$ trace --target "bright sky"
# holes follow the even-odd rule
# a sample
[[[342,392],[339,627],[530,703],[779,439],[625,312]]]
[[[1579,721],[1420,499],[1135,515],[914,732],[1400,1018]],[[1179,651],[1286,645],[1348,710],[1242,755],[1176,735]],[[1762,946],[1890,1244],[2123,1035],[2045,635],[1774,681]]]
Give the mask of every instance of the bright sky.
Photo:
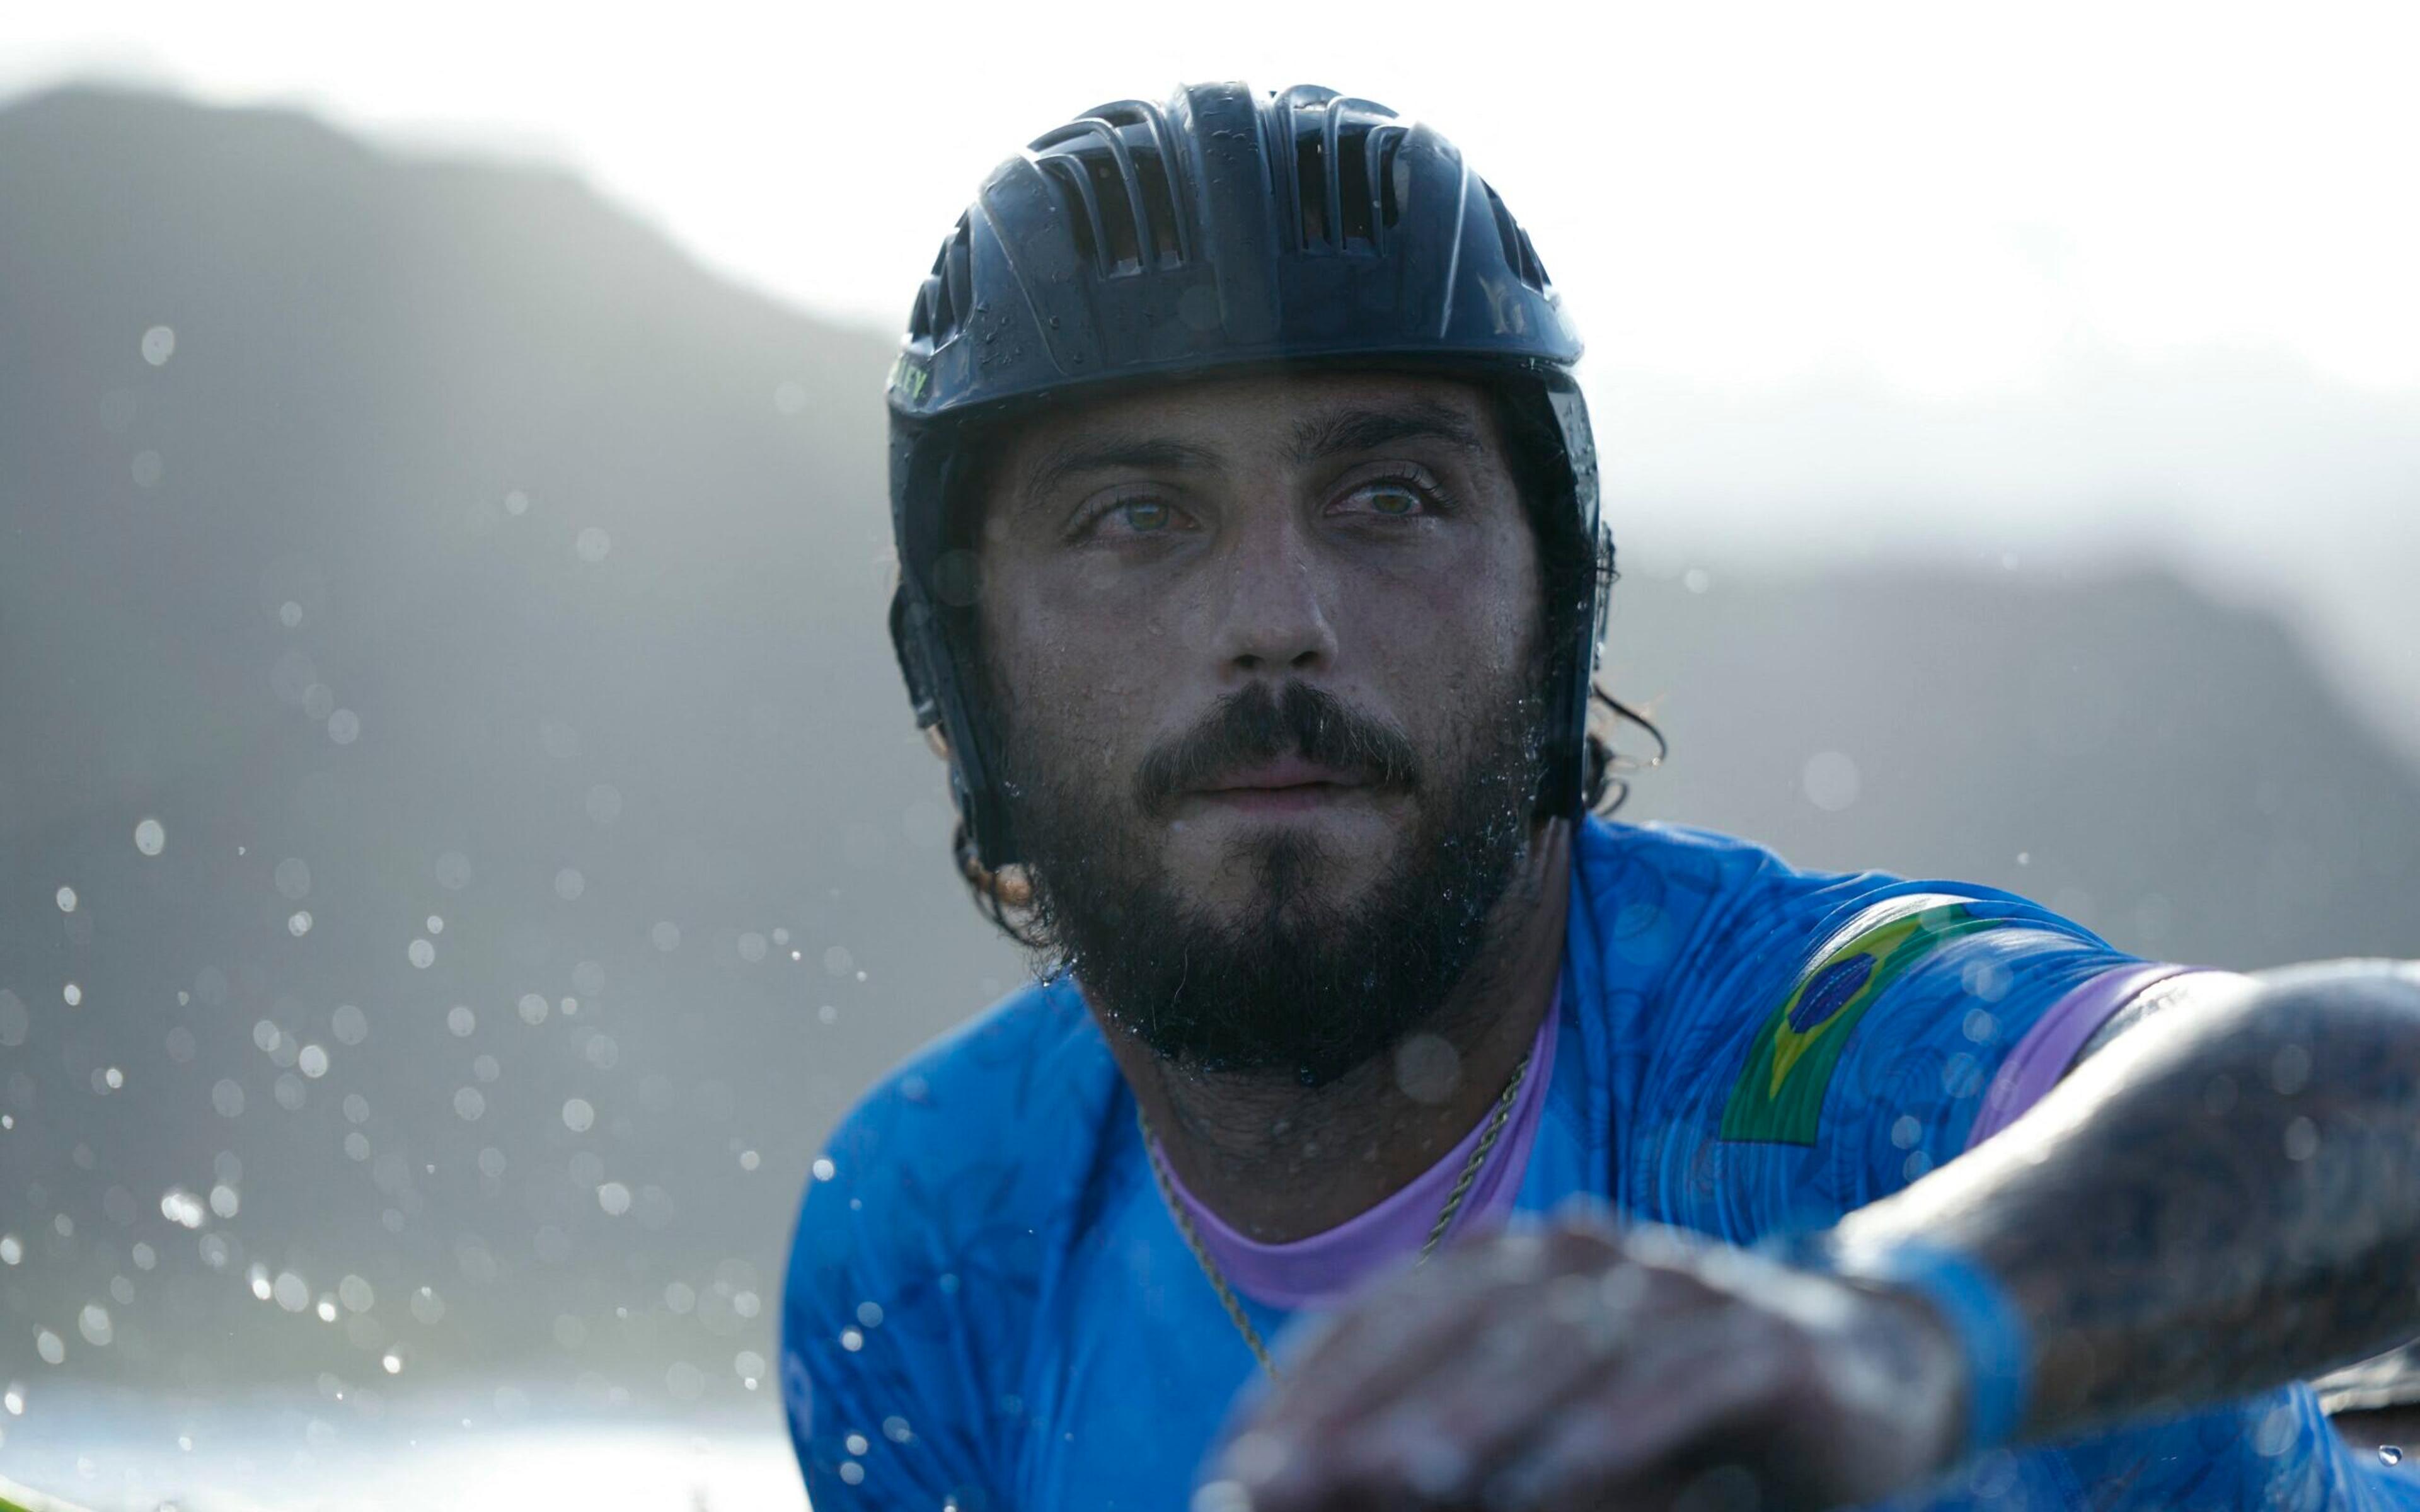
[[[405,8],[88,1],[14,14],[0,89],[95,71],[160,81],[215,100],[301,102],[347,123],[458,143],[508,144],[570,162],[721,269],[805,303],[892,324],[979,176],[1016,146],[1081,107],[1202,76],[1327,83],[1426,116],[1455,138],[1524,218],[1605,362],[1730,385],[1858,371],[1917,395],[1969,393],[2034,377],[2083,332],[2132,353],[2232,343],[2274,344],[2362,386],[2420,386],[2420,196],[2411,193],[2420,10],[2409,5],[2171,5],[1438,4],[1060,7],[951,3],[634,8],[438,0]]]
[[[987,3],[606,6],[426,0],[410,8],[88,0],[11,13],[0,95],[73,76],[146,81],[215,101],[292,103],[380,137],[564,161],[721,272],[811,307],[896,330],[939,241],[990,165],[1077,110],[1199,77],[1326,83],[1427,117],[1456,141],[1525,221],[1591,344],[1589,378],[1633,568],[1672,573],[1696,550],[1784,552],[1795,563],[1914,546],[1997,559],[2058,545],[2141,551],[2272,603],[2312,632],[2346,690],[2420,750],[2420,619],[2409,580],[2420,548],[2420,203],[2411,187],[2420,131],[2420,5],[2018,0],[2004,4],[1598,3],[1314,5],[1304,0],[1079,8]]]

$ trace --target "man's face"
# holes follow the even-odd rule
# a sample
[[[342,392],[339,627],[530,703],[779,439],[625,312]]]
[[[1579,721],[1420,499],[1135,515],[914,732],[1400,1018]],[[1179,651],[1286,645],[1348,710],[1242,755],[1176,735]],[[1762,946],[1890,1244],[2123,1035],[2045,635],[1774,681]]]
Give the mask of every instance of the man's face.
[[[1398,375],[1330,374],[1218,380],[1138,393],[1051,413],[1007,440],[989,473],[978,548],[987,702],[1005,739],[1011,809],[1050,933],[1096,1003],[1166,1054],[1232,1070],[1291,1067],[1316,1081],[1374,1053],[1431,1011],[1476,955],[1485,919],[1527,845],[1543,742],[1540,573],[1536,548],[1486,395],[1455,380]]]

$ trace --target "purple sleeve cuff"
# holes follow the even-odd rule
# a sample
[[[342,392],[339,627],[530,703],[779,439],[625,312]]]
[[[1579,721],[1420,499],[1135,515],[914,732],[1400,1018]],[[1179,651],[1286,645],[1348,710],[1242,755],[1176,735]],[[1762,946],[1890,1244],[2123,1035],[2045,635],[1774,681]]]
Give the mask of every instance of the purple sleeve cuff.
[[[2171,964],[2139,964],[2113,968],[2089,978],[2067,993],[2041,1016],[2004,1060],[1993,1081],[1966,1141],[1968,1150],[2000,1132],[2028,1109],[2068,1072],[2077,1053],[2102,1026],[2147,989],[2172,979],[2199,972],[2199,968]]]

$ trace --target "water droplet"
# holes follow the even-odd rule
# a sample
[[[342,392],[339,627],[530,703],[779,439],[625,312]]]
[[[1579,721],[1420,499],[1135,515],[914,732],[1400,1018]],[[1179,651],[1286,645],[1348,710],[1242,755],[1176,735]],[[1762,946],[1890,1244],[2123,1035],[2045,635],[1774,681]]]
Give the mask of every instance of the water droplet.
[[[651,941],[659,951],[670,952],[678,947],[680,940],[680,932],[676,924],[669,920],[659,920],[650,931]]]
[[[346,708],[337,708],[328,716],[327,728],[329,735],[333,742],[339,745],[349,745],[357,739],[361,732],[361,719],[355,712]]]
[[[173,329],[165,325],[156,325],[144,331],[140,343],[140,351],[145,362],[155,368],[163,366],[173,355],[176,340]]]
[[[563,1107],[562,1118],[566,1128],[575,1133],[583,1133],[593,1126],[595,1116],[594,1108],[585,1099],[573,1098],[566,1101]]]
[[[852,1327],[842,1330],[839,1335],[839,1342],[845,1350],[854,1352],[861,1350],[863,1345],[863,1336],[860,1330]]]
[[[411,1295],[409,1305],[413,1318],[424,1325],[434,1326],[442,1319],[446,1309],[442,1300],[432,1288],[424,1285]]]
[[[0,1393],[0,1408],[4,1408],[9,1415],[23,1416],[24,1405],[24,1397],[22,1388],[12,1384],[4,1393]]]
[[[631,1195],[627,1185],[618,1181],[611,1181],[601,1184],[597,1191],[597,1197],[600,1207],[608,1215],[618,1216],[628,1211],[631,1201]]]
[[[78,896],[73,887],[62,886],[56,889],[55,898],[58,908],[64,913],[73,913],[78,905]]]
[[[579,533],[575,543],[576,553],[585,563],[594,563],[601,562],[610,553],[613,544],[611,534],[601,528],[592,526],[584,529]]]
[[[281,1308],[290,1313],[302,1313],[310,1304],[310,1288],[302,1277],[289,1270],[277,1274],[271,1288],[271,1297]]]
[[[444,926],[443,920],[441,916],[431,915],[425,921],[425,927],[427,933],[433,935],[442,933]]]
[[[297,1065],[304,1076],[314,1079],[323,1076],[329,1068],[329,1057],[324,1048],[316,1044],[302,1046],[299,1054]]]
[[[80,1006],[83,1000],[83,992],[79,984],[71,981],[64,984],[62,991],[63,1000],[70,1007]]]
[[[238,1117],[245,1110],[245,1095],[240,1086],[232,1080],[223,1078],[212,1087],[211,1099],[215,1110],[224,1117],[231,1119]]]
[[[432,965],[435,958],[435,949],[433,942],[424,937],[417,937],[411,942],[407,949],[407,956],[412,967],[425,969]]]
[[[483,1115],[486,1107],[486,1098],[476,1088],[464,1087],[458,1089],[453,1100],[453,1105],[458,1115],[466,1121],[475,1121]]]
[[[554,890],[564,901],[577,901],[585,892],[585,878],[578,869],[566,867],[560,870],[554,879]]]
[[[457,1004],[448,1012],[446,1022],[449,1031],[457,1037],[467,1037],[475,1031],[477,1016],[468,1005]]]
[[[164,827],[156,818],[147,817],[138,822],[133,832],[134,843],[139,852],[146,856],[156,856],[162,854],[165,842]]]
[[[398,1374],[403,1367],[403,1362],[399,1354],[394,1351],[389,1351],[381,1358],[381,1365],[389,1375]]]
[[[759,1152],[753,1149],[746,1149],[741,1152],[738,1159],[741,1169],[748,1171],[752,1171],[758,1168],[761,1159]]]
[[[281,624],[287,628],[298,627],[303,617],[303,609],[299,603],[292,601],[286,601],[279,607],[278,615]]]
[[[367,1037],[368,1026],[365,1014],[359,1007],[349,1004],[341,1004],[333,1011],[331,1019],[332,1033],[339,1042],[349,1045],[359,1045]]]
[[[313,918],[308,909],[296,912],[289,917],[287,925],[290,933],[297,938],[307,934],[312,926]]]
[[[213,1186],[209,1195],[209,1203],[210,1210],[223,1219],[231,1219],[237,1215],[240,1207],[240,1193],[231,1185],[223,1182]]]
[[[22,1242],[13,1234],[0,1235],[0,1263],[14,1267],[22,1261],[23,1253]]]
[[[2403,1457],[2403,1452],[2398,1445],[2382,1444],[2378,1447],[2379,1457],[2382,1463],[2391,1466],[2399,1464]]]
[[[531,500],[523,490],[514,489],[507,493],[504,500],[504,507],[509,515],[519,517],[524,514],[530,506]]]
[[[811,1167],[814,1178],[820,1181],[828,1181],[833,1180],[836,1174],[836,1169],[830,1158],[818,1157]]]
[[[38,1352],[45,1363],[55,1365],[64,1362],[66,1351],[63,1340],[54,1333],[46,1328],[39,1331],[37,1336]]]
[[[2289,1122],[2284,1135],[2285,1152],[2289,1160],[2299,1162],[2307,1160],[2317,1153],[2320,1143],[2320,1137],[2313,1121],[2308,1117],[2297,1117]]]
[[[112,1090],[121,1089],[124,1085],[124,1076],[120,1068],[113,1066],[104,1069],[101,1074],[104,1084]]]

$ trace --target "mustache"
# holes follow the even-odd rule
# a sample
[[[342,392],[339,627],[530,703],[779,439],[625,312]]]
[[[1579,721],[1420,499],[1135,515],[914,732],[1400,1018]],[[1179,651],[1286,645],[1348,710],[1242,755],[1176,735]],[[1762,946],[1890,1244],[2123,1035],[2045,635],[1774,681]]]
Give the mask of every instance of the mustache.
[[[1155,748],[1140,762],[1136,779],[1137,799],[1145,812],[1163,810],[1186,793],[1211,786],[1234,772],[1293,755],[1311,763],[1347,772],[1374,786],[1417,789],[1424,779],[1418,753],[1408,736],[1393,724],[1359,711],[1326,691],[1295,679],[1277,693],[1258,683],[1222,698],[1192,729]]]

